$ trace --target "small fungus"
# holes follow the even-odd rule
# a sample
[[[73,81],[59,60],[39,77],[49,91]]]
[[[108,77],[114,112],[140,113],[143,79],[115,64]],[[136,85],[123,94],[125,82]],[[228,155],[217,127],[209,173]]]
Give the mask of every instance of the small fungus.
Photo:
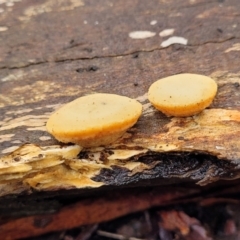
[[[188,40],[182,37],[174,36],[172,37],[171,37],[161,43],[161,47],[165,48],[171,46],[169,45],[178,44],[187,45],[188,41]]]
[[[150,25],[154,25],[157,24],[157,20],[152,20],[150,23]]]
[[[0,32],[8,30],[8,27],[2,26],[0,26]]]
[[[129,37],[133,39],[144,39],[153,37],[157,34],[155,32],[147,31],[134,31],[129,33]]]
[[[153,106],[168,116],[185,117],[195,115],[203,110],[211,104],[217,92],[217,86],[216,82],[212,79],[206,76],[195,74],[187,74],[180,74],[164,78],[157,81],[152,84],[149,89],[148,93],[148,97]]]
[[[166,29],[160,32],[159,35],[161,37],[166,37],[173,34],[175,30],[176,29],[170,28],[172,29]]]
[[[51,115],[46,125],[48,132],[54,136],[58,140],[66,143],[70,142],[78,144],[83,147],[91,147],[110,144],[122,136],[128,128],[132,127],[137,121],[141,114],[142,110],[142,106],[138,101],[126,97],[113,94],[106,94],[101,93],[97,94],[94,94],[81,97],[65,105]]]

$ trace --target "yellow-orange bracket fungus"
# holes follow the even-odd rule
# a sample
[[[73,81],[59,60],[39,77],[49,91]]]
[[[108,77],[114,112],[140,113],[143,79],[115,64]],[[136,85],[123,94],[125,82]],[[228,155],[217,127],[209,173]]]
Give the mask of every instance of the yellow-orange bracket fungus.
[[[195,115],[203,110],[211,104],[217,92],[217,85],[215,81],[209,77],[201,75],[185,73],[181,74],[175,75],[158,80],[151,85],[148,92],[148,98],[154,107],[162,112],[168,116],[185,117]]]
[[[136,123],[142,112],[142,105],[136,100],[123,96],[112,94],[99,93],[81,97],[63,106],[51,115],[46,125],[48,132],[54,136],[58,140],[65,143],[72,142],[84,147],[91,147],[105,145],[112,143],[124,134],[128,128],[132,127]]]

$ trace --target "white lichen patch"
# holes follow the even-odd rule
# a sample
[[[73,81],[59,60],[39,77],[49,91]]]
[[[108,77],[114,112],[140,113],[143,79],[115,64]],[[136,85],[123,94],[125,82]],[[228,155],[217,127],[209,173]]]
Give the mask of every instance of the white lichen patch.
[[[226,148],[222,146],[216,146],[214,147],[218,150],[224,150]]]
[[[152,20],[150,23],[150,25],[156,25],[157,23],[157,21],[156,20]]]
[[[14,151],[20,146],[12,146],[3,150],[2,151],[3,154],[9,153]]]
[[[13,73],[6,76],[1,79],[2,82],[5,82],[15,80],[21,79],[24,75],[25,73],[21,70],[17,70],[19,71],[16,71]]]
[[[144,112],[149,109],[152,105],[151,103],[145,103],[147,104],[143,104],[143,112]]]
[[[7,31],[8,29],[8,27],[4,26],[0,26],[0,32]]]
[[[32,69],[27,72],[22,71],[24,70],[12,70],[12,73],[7,75],[2,78],[0,78],[0,81],[5,82],[11,81],[15,81],[22,80],[27,75],[29,79],[32,76],[36,76],[38,74],[38,70],[34,69]]]
[[[84,6],[84,2],[81,0],[48,0],[40,4],[36,4],[27,8],[24,12],[24,16],[19,17],[20,20],[23,21],[27,21],[31,19],[31,17],[39,15],[45,13],[55,12],[68,11],[72,10],[78,7]]]
[[[171,37],[161,43],[161,47],[165,48],[169,46],[174,44],[178,44],[187,45],[188,41],[188,40],[182,37],[174,36],[172,37]]]
[[[10,3],[20,2],[23,0],[0,0],[0,4],[5,4],[6,5]]]
[[[5,113],[9,115],[11,114],[12,116],[12,114],[17,115],[24,113],[27,113],[32,111],[34,110],[29,108],[27,109],[20,109],[16,111],[9,111]],[[6,119],[3,121],[8,121]]]
[[[27,113],[33,111],[33,109],[29,108],[25,109],[21,109],[15,112],[14,114],[16,115],[24,113]]]
[[[51,137],[49,136],[42,136],[38,138],[42,141],[46,141],[51,139]]]
[[[11,141],[12,137],[16,135],[14,134],[3,134],[5,135],[0,135],[0,143],[3,142],[7,141]]]
[[[14,6],[14,2],[7,2],[6,5],[7,7],[11,7]]]
[[[2,131],[16,128],[17,127],[23,126],[30,127],[41,127],[45,126],[46,122],[48,118],[51,113],[45,113],[45,115],[36,116],[34,115],[28,115],[16,118],[9,121],[5,123],[0,127],[0,131]]]
[[[140,102],[144,102],[148,99],[148,95],[146,92],[145,94],[136,98],[136,100],[138,100]]]
[[[59,108],[64,104],[52,104],[50,105],[46,105],[46,109],[47,108],[57,109]]]
[[[45,124],[44,126],[40,126],[32,127],[27,128],[28,131],[47,131],[46,126],[45,128]]]
[[[236,44],[232,44],[234,45],[226,50],[225,49],[225,53],[227,53],[233,51],[240,51],[240,43],[234,43]]]
[[[12,142],[12,143],[16,144],[20,144],[23,143],[19,140],[15,140],[13,141]]]
[[[156,111],[156,110],[152,105],[151,103],[145,103],[147,104],[143,104],[143,115],[146,115],[144,116],[149,115],[153,115]]]
[[[166,37],[172,35],[174,33],[175,29],[171,28],[172,29],[166,29],[160,32],[159,35],[161,37]]]
[[[157,34],[155,32],[147,31],[134,31],[129,33],[129,37],[133,39],[144,39],[153,37]]]

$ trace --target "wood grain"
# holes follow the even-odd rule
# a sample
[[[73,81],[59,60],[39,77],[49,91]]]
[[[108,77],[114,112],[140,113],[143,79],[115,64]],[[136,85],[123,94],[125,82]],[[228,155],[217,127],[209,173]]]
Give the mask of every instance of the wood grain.
[[[56,194],[58,189],[65,189],[67,194],[72,189],[80,188],[88,195],[94,189],[88,189],[90,183],[101,190],[101,186],[107,186],[114,190],[122,186],[126,186],[181,183],[187,181],[205,185],[220,180],[233,180],[239,178],[240,142],[240,72],[239,68],[240,34],[240,4],[239,0],[219,1],[195,0],[196,1],[153,0],[145,2],[139,0],[127,1],[116,1],[101,0],[77,1],[69,0],[65,1],[49,0],[39,2],[27,1],[14,2],[13,6],[1,5],[0,22],[0,155],[2,164],[7,157],[13,172],[19,157],[34,153],[33,149],[55,149],[55,155],[51,154],[51,159],[59,163],[59,169],[73,175],[84,171],[81,188],[79,183],[60,185],[55,178],[51,185],[38,184],[31,179],[42,174],[49,174],[54,172],[52,168],[39,169],[26,175],[16,172],[15,179],[7,180],[8,174],[0,176],[0,193],[2,201],[6,202],[9,196],[9,213],[14,200],[20,193],[27,198],[35,194],[41,199],[44,194]],[[106,156],[94,166],[94,171],[89,172],[76,167],[76,160],[90,159],[90,153],[99,154],[99,150],[83,149],[80,154],[69,159],[56,152],[69,145],[62,145],[46,132],[45,124],[50,114],[62,105],[78,97],[95,92],[115,93],[137,99],[144,107],[143,115],[135,126],[119,141],[100,150],[100,154]],[[146,94],[150,85],[157,79],[180,73],[196,73],[212,77],[218,84],[218,93],[212,105],[197,116],[189,118],[169,118],[157,111],[149,104]],[[172,36],[182,37],[188,40],[187,45],[174,44],[164,49],[161,43]],[[116,157],[109,160],[110,152],[137,150],[143,151],[123,160]],[[141,39],[133,39],[128,35],[134,31],[149,31],[156,34],[152,37]],[[32,157],[28,157],[23,169],[37,169],[37,162],[34,166]],[[159,33],[167,29],[175,29],[172,35],[161,37]],[[60,229],[40,230],[39,233]],[[21,150],[30,145],[28,152]],[[50,159],[40,155],[42,160]]]

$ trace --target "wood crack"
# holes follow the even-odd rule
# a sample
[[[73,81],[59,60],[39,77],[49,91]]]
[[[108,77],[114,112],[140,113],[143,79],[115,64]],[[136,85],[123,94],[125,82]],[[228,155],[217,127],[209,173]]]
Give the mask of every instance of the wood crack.
[[[36,62],[34,63],[29,63],[20,67],[14,66],[9,66],[0,67],[0,70],[6,69],[10,70],[15,69],[21,69],[37,65],[54,62],[55,63],[60,63],[70,61],[87,60],[91,60],[105,58],[111,58],[124,57],[136,54],[143,53],[149,53],[151,52],[163,50],[170,47],[171,45],[168,47],[164,47],[166,48],[161,47],[157,47],[157,48],[137,50],[129,52],[122,54],[103,55],[99,56],[88,57],[70,58],[62,59],[58,59],[51,61],[48,60]],[[240,39],[239,37],[238,37],[233,36],[226,39],[224,39],[220,41],[207,41],[202,43],[196,44],[189,44],[183,47],[197,47],[209,44],[219,44],[236,39]]]
[[[202,46],[208,44],[217,44],[224,43],[228,41],[230,41],[236,39],[240,39],[237,37],[233,36],[231,37],[230,37],[226,39],[219,41],[208,41],[200,44],[196,44],[188,45],[189,46],[195,46],[193,47],[198,46]]]

